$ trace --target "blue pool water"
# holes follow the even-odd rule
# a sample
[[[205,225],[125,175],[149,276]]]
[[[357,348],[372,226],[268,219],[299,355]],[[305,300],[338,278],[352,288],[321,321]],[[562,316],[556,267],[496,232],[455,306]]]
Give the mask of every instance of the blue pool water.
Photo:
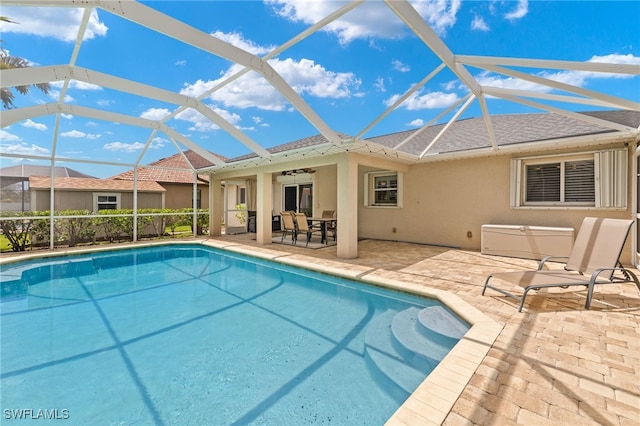
[[[290,424],[377,425],[386,421],[467,330],[468,326],[437,302],[205,247],[180,245],[104,252],[99,254],[66,256],[0,266],[2,293],[0,308],[0,399],[2,424],[46,423],[48,418],[66,418],[73,424]]]

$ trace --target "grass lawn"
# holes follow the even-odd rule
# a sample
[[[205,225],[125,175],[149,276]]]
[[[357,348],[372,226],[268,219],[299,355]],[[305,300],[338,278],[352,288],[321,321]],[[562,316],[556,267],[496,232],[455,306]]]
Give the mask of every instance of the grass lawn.
[[[11,251],[11,245],[9,242],[9,241],[4,235],[0,234],[0,251],[4,252],[5,251]]]

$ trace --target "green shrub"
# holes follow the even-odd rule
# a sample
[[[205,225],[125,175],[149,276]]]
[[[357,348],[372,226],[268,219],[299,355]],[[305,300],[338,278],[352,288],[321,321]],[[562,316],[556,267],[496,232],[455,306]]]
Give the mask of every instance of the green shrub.
[[[71,247],[75,246],[79,243],[92,241],[96,234],[95,222],[93,218],[89,217],[84,218],[80,217],[64,218],[56,219],[54,227],[55,234],[59,237],[56,240],[66,242]],[[93,213],[88,210],[64,210],[55,214],[65,216],[75,216],[90,215]]]
[[[15,252],[24,251],[29,244],[29,233],[34,220],[29,219],[29,217],[34,215],[33,212],[3,212],[1,216],[5,217],[9,216],[18,218],[14,219],[0,220],[0,229],[11,245],[11,249]]]

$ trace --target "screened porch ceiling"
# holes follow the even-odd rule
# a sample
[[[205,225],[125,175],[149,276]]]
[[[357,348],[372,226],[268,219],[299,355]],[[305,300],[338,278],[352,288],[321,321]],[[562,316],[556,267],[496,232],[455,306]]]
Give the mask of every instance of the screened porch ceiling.
[[[147,4],[134,1],[3,0],[3,6],[82,8],[82,18],[68,62],[32,66],[28,68],[1,70],[0,80],[3,88],[53,82],[62,82],[57,101],[21,106],[3,111],[0,120],[2,128],[27,120],[47,116],[56,117],[50,155],[26,155],[5,153],[1,156],[61,162],[84,162],[83,156],[65,157],[57,150],[61,116],[83,117],[148,130],[144,146],[135,157],[117,164],[128,167],[142,166],[155,137],[160,134],[166,136],[180,153],[191,149],[213,165],[195,171],[215,172],[230,168],[258,166],[292,160],[291,152],[273,150],[214,108],[207,101],[212,95],[241,80],[249,73],[256,73],[282,97],[290,108],[324,139],[320,144],[296,147],[295,155],[307,157],[354,151],[410,162],[426,161],[431,149],[456,122],[471,115],[481,118],[491,150],[500,151],[501,141],[497,139],[489,104],[496,99],[538,111],[554,114],[610,130],[626,137],[638,137],[638,127],[608,120],[599,116],[579,114],[575,110],[615,110],[640,111],[640,93],[628,93],[620,97],[545,77],[539,71],[566,71],[607,74],[625,77],[640,75],[640,64],[585,62],[539,58],[498,57],[460,54],[452,50],[408,0],[384,0],[385,13],[398,18],[435,61],[424,70],[419,81],[378,112],[358,119],[358,129],[346,132],[333,123],[332,115],[358,114],[353,110],[317,108],[272,66],[272,60],[295,48],[304,47],[305,40],[365,7],[366,1],[336,3],[335,10],[265,53],[257,54],[158,10],[152,2]],[[150,69],[136,74],[138,79],[130,78],[122,71],[129,66],[143,67],[141,63],[129,63],[132,58],[119,60],[119,56],[129,56],[136,53],[103,52],[113,60],[99,70],[80,65],[84,50],[95,49],[85,35],[94,9],[164,36],[160,39],[178,49],[175,44],[223,59],[234,67],[234,73],[227,73],[213,86],[196,95],[183,94],[178,88],[172,89],[158,85],[153,78],[142,78],[163,71]],[[464,89],[465,95],[434,113],[412,133],[392,146],[381,145],[369,137],[380,134],[381,124],[415,93],[430,85],[441,73],[446,73]],[[66,101],[66,95],[71,85],[79,82],[139,97],[167,111],[163,116],[150,119],[112,105],[108,108]],[[233,143],[241,144],[245,154],[230,162],[218,155],[223,148],[214,141],[201,141],[175,126],[177,116],[189,110],[196,111],[229,136]],[[488,72],[503,78],[529,82],[530,90],[489,85],[491,80],[478,79],[479,72]],[[401,150],[410,140],[438,124],[440,128],[418,154]],[[193,13],[198,13],[198,1],[184,4]],[[271,141],[271,146],[290,142],[296,138]],[[416,54],[414,68],[419,68],[423,56]],[[162,46],[155,46],[156,54],[163,54]],[[107,161],[92,160],[95,164],[111,164]],[[242,9],[244,2],[238,2],[237,7]]]

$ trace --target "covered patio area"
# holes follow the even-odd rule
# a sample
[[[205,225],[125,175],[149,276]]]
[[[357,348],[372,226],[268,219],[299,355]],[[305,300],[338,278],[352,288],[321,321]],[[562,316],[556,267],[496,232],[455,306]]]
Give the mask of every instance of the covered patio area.
[[[498,294],[480,296],[484,279],[489,273],[503,270],[530,269],[536,261],[484,255],[476,251],[376,240],[362,240],[358,242],[359,258],[336,261],[336,246],[314,251],[288,245],[261,246],[257,244],[250,234],[213,237],[210,242],[228,247],[238,246],[255,253],[282,256],[301,264],[313,264],[328,269],[332,267],[353,268],[414,285],[443,290],[454,294],[503,326],[497,338],[452,407],[425,406],[423,411],[442,415],[444,425],[494,424],[532,424],[631,425],[640,422],[640,338],[640,297],[634,285],[599,286],[591,310],[584,310],[585,290],[553,290],[546,297],[530,296],[523,313],[518,313],[514,302]],[[390,424],[417,424],[418,418],[406,411],[394,417]],[[447,389],[434,389],[445,394]]]

